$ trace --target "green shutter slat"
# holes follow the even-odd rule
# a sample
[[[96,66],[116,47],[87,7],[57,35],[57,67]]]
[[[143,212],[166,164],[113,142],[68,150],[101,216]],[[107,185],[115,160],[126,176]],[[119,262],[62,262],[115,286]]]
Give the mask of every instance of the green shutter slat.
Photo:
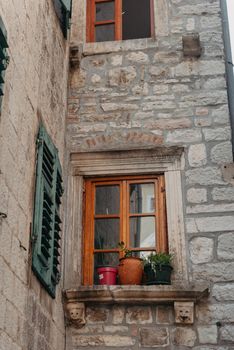
[[[70,13],[71,11],[71,0],[59,0],[64,8],[66,9],[66,11]]]
[[[8,48],[7,39],[7,32],[5,26],[4,26],[2,18],[0,16],[0,45],[5,48]]]
[[[59,243],[60,237],[59,233],[61,230],[60,226],[61,220],[59,217],[59,211],[60,198],[62,194],[61,185],[62,181],[61,168],[58,157],[58,152],[49,136],[42,125],[39,130],[38,139],[37,173],[33,228],[33,239],[34,237],[32,267],[38,278],[49,293],[53,298],[55,295],[55,287],[59,280],[59,265],[60,247]]]

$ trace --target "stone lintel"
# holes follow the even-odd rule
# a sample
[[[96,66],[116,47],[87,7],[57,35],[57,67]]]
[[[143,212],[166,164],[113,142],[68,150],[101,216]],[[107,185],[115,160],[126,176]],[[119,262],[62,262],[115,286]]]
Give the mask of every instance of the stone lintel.
[[[208,296],[209,292],[209,288],[208,285],[202,285],[190,286],[183,284],[177,286],[171,285],[163,286],[165,285],[155,286],[85,286],[81,286],[76,289],[65,290],[63,294],[65,304],[72,302],[82,303],[95,303],[118,304],[172,304],[175,302],[191,302],[195,303],[202,298]]]

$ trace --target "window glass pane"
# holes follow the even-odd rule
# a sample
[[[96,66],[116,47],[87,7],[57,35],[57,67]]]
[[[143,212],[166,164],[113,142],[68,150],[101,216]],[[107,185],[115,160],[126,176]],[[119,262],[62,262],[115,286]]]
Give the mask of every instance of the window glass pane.
[[[95,222],[95,241],[94,243],[95,249],[107,249],[118,248],[118,243],[120,239],[119,236],[120,238],[119,229],[120,231],[119,219],[112,219],[108,218],[110,219],[96,219]]]
[[[130,218],[130,248],[150,247],[154,248],[156,244],[155,239],[155,217],[133,217],[135,218]]]
[[[94,256],[94,284],[99,284],[98,274],[97,273],[97,269],[98,267],[107,266],[117,267],[119,263],[119,254],[117,253],[95,253]]]
[[[113,20],[114,18],[114,7],[115,9],[114,1],[109,1],[111,2],[97,3],[96,4],[96,21]]]
[[[122,19],[122,36],[123,40],[129,39],[144,38],[151,37],[150,11],[150,0],[123,0],[122,5],[122,14],[123,12]]]
[[[96,189],[96,197],[95,210],[95,214],[101,214],[105,215],[112,214],[119,214],[120,200],[120,192],[118,184],[113,186],[97,186]]]
[[[100,25],[95,27],[96,37],[96,42],[113,41],[115,40],[115,28],[114,24],[108,24],[106,25]]]
[[[152,183],[149,183],[145,184],[131,184],[129,188],[130,194],[130,213],[151,213],[155,211],[155,201],[154,184]]]
[[[135,251],[137,252],[133,252],[132,255],[132,256],[137,257],[143,259],[147,257],[154,252],[152,251]]]

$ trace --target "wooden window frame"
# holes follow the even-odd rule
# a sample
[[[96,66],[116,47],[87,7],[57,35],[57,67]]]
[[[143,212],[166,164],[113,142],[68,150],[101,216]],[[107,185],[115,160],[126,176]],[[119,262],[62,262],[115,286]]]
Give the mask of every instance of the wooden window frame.
[[[89,42],[96,42],[95,39],[95,27],[99,25],[111,24],[115,24],[115,39],[113,40],[117,41],[122,40],[122,0],[87,0],[87,14],[86,41]],[[115,1],[115,18],[112,20],[98,21],[97,23],[95,20],[95,9],[96,3],[102,3],[109,2],[111,1]],[[150,0],[150,19],[151,33],[151,37],[154,37],[154,5],[153,0]]]
[[[83,259],[83,285],[93,285],[94,255],[96,253],[119,253],[119,258],[123,257],[123,253],[119,252],[119,248],[109,249],[95,249],[94,244],[94,223],[96,218],[120,218],[120,234],[119,241],[124,241],[128,249],[136,252],[145,251],[156,251],[160,252],[164,251],[168,252],[168,241],[167,234],[166,213],[165,184],[164,175],[144,175],[140,176],[125,176],[96,178],[88,178],[85,180],[84,203],[84,225],[83,240],[84,244]],[[130,248],[130,241],[129,222],[131,217],[156,217],[155,223],[156,225],[155,233],[156,237],[156,246],[154,247]],[[129,208],[129,197],[128,193],[129,185],[135,183],[152,183],[153,181],[155,188],[155,211],[150,213],[130,213]],[[95,215],[95,187],[102,185],[116,185],[117,183],[120,187],[120,213],[115,215]]]

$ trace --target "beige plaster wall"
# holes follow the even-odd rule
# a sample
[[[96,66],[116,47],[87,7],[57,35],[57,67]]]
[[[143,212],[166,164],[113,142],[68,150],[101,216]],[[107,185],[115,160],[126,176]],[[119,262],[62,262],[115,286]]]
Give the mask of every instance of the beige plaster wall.
[[[64,129],[66,109],[67,78],[68,62],[68,43],[64,39],[54,9],[52,0],[0,0],[0,13],[8,33],[10,63],[7,69],[6,74],[0,121],[0,211],[6,214],[7,218],[0,221],[0,349],[9,350],[31,350],[35,349],[58,350],[64,349],[64,330],[63,313],[61,303],[61,284],[57,287],[57,298],[53,301],[40,285],[31,270],[31,255],[30,234],[33,212],[34,183],[35,179],[35,143],[38,130],[39,122],[43,121],[44,125],[58,148],[61,162],[63,164],[64,144]]]

